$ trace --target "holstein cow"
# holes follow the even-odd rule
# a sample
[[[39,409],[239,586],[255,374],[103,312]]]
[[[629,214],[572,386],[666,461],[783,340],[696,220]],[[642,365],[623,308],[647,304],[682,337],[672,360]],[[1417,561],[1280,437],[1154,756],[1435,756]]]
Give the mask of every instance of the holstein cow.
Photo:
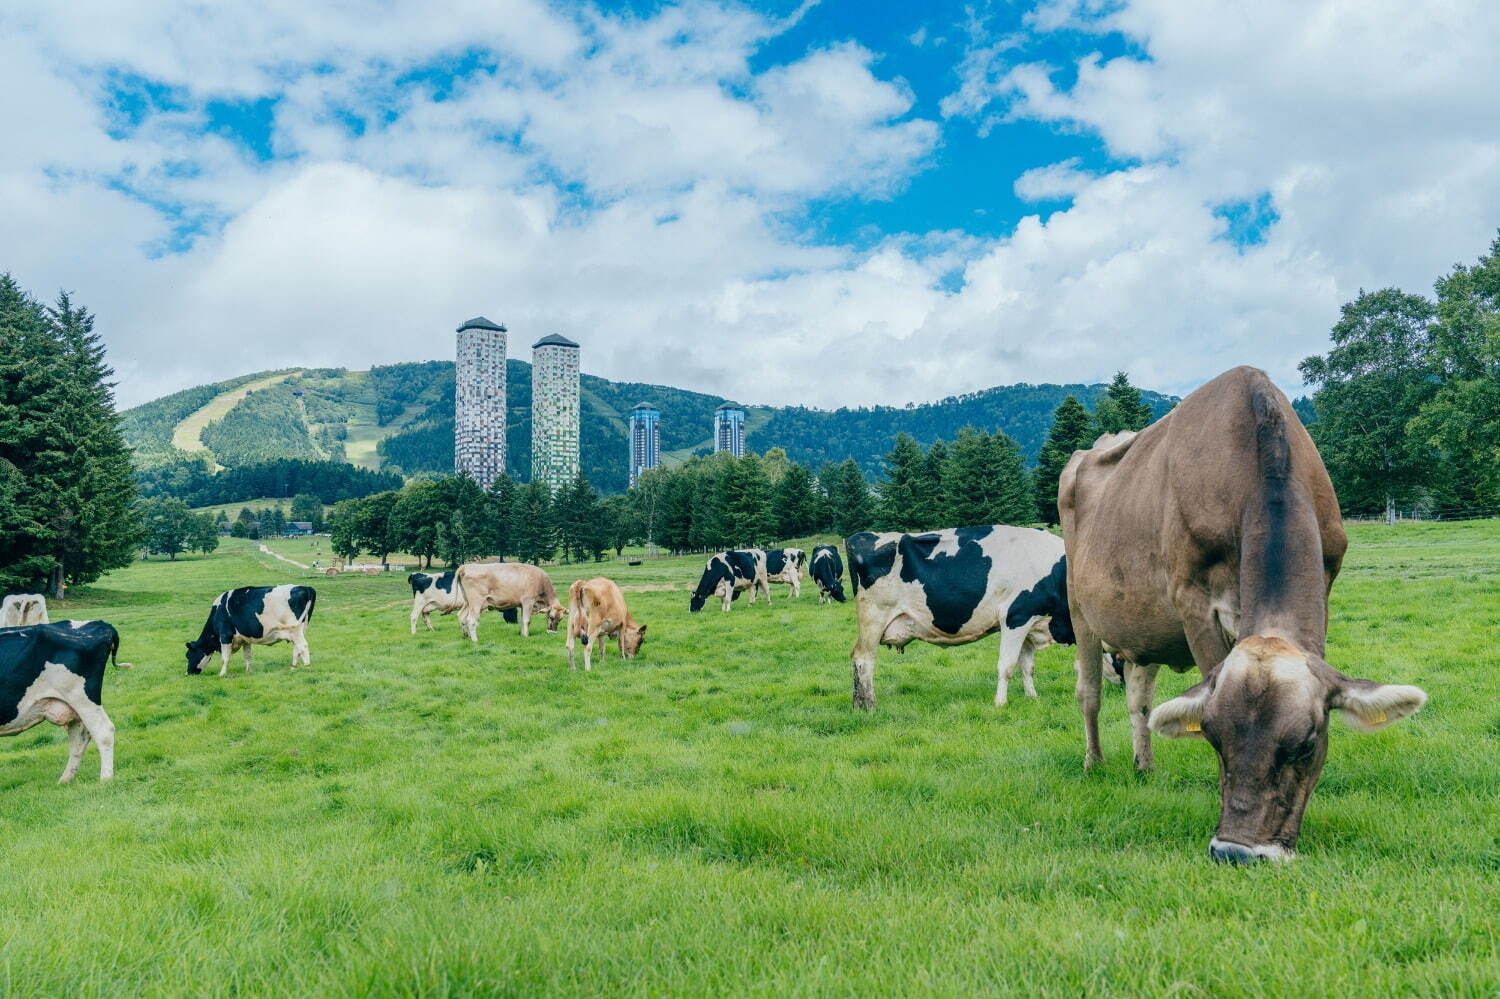
[[[470,640],[477,643],[477,629],[480,616],[486,609],[500,609],[508,622],[514,619],[513,611],[519,613],[521,635],[529,638],[529,621],[534,614],[546,614],[548,633],[555,633],[566,609],[558,599],[555,588],[547,574],[538,567],[524,563],[474,563],[460,566],[456,572],[456,584],[463,590],[464,606],[460,613],[460,625],[463,632]]]
[[[810,566],[810,575],[818,587],[820,604],[827,603],[831,600],[845,602],[846,598],[842,583],[844,568],[837,546],[828,545],[816,545],[813,550]]]
[[[66,783],[74,778],[91,738],[97,743],[100,755],[100,780],[112,778],[115,727],[102,707],[102,688],[106,664],[115,657],[120,643],[116,628],[103,621],[69,621],[0,629],[0,735],[15,735],[45,720],[68,729],[69,757],[58,783]]]
[[[435,630],[430,621],[430,613],[435,610],[446,616],[462,609],[464,605],[463,588],[457,584],[455,572],[451,570],[440,574],[413,572],[407,578],[413,594],[413,603],[410,618],[411,635],[416,635],[418,620],[424,623],[430,632]]]
[[[569,625],[566,643],[570,668],[575,668],[575,639],[581,639],[584,646],[584,670],[591,671],[591,653],[602,637],[616,636],[622,659],[634,659],[642,645],[647,626],[636,622],[630,614],[622,590],[611,580],[603,576],[588,580],[574,581],[569,592]]]
[[[289,641],[293,646],[291,669],[310,664],[310,654],[305,635],[316,602],[316,592],[312,587],[288,584],[272,587],[240,587],[221,594],[213,601],[208,618],[198,639],[186,643],[187,674],[201,674],[203,662],[218,652],[222,655],[220,677],[227,675],[230,656],[235,651],[242,651],[246,674],[252,671],[252,646]]]
[[[1325,761],[1329,712],[1337,709],[1357,730],[1377,730],[1420,709],[1427,695],[1415,686],[1389,686],[1345,676],[1324,661],[1329,592],[1347,548],[1338,503],[1319,453],[1283,394],[1257,369],[1240,366],[1189,394],[1170,414],[1141,432],[1102,438],[1092,449],[1075,453],[1060,478],[1059,505],[1066,538],[1068,595],[1077,639],[1077,695],[1084,719],[1087,767],[1102,759],[1097,729],[1101,641],[1120,651],[1130,664],[1125,675],[1137,768],[1151,766],[1150,734],[1207,739],[1220,759],[1221,811],[1209,852],[1215,859],[1235,862],[1292,857],[1306,806]],[[1197,665],[1204,680],[1148,714],[1159,664],[1183,671]]]
[[[846,539],[858,624],[858,637],[852,652],[854,706],[867,709],[875,705],[873,678],[877,647],[884,644],[900,651],[914,639],[938,645],[965,645],[997,632],[1001,634],[995,704],[1005,704],[1009,679],[1019,661],[1026,695],[1034,698],[1034,651],[1053,643],[1074,641],[1068,617],[1063,541],[1044,531],[1003,526],[975,526],[915,534],[862,532]]]
[[[13,594],[4,597],[0,605],[0,627],[14,627],[32,624],[45,624],[49,622],[46,598],[39,594]]]
[[[773,548],[765,550],[767,582],[783,582],[789,584],[791,598],[800,597],[800,588],[804,566],[806,561],[806,552],[797,548]]]
[[[764,591],[768,605],[770,600],[765,551],[758,549],[725,551],[711,557],[690,600],[690,612],[700,612],[709,597],[717,596],[722,599],[722,611],[729,611],[732,601],[738,598],[740,592],[749,590],[751,604],[755,603],[757,591]]]

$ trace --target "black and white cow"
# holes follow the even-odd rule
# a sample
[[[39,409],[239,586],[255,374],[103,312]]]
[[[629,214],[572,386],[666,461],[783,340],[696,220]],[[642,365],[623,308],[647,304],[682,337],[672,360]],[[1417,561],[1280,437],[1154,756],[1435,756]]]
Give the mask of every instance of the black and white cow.
[[[700,612],[709,597],[717,596],[722,599],[722,610],[727,612],[733,600],[737,599],[741,591],[750,591],[750,603],[755,603],[757,591],[763,591],[769,606],[770,596],[766,566],[767,560],[765,551],[757,548],[722,552],[709,559],[699,583],[690,600],[690,612]]]
[[[1001,634],[995,704],[1005,704],[1009,678],[1019,662],[1026,696],[1034,697],[1034,652],[1055,642],[1071,644],[1074,640],[1067,599],[1063,540],[1045,531],[1004,526],[976,526],[916,534],[862,532],[846,539],[859,631],[852,655],[855,707],[868,709],[876,704],[873,683],[876,649],[882,644],[901,651],[914,639],[938,645],[964,645],[997,632]]]
[[[771,548],[765,550],[767,582],[783,582],[789,584],[791,597],[795,598],[800,596],[800,588],[803,572],[806,562],[806,553],[800,548]]]
[[[243,650],[246,674],[252,670],[251,646],[288,641],[293,645],[292,668],[310,664],[310,654],[305,637],[305,630],[312,615],[316,598],[315,590],[308,586],[285,584],[273,587],[242,587],[220,594],[213,603],[200,637],[186,644],[187,672],[194,675],[202,672],[202,663],[217,651],[222,657],[220,677],[227,675],[229,659],[233,651]]]
[[[457,581],[455,571],[451,570],[440,574],[413,572],[407,578],[413,594],[413,603],[410,618],[411,635],[416,635],[418,620],[426,625],[428,631],[434,631],[429,615],[435,610],[446,616],[464,608],[464,595],[462,587]]]
[[[813,550],[810,566],[810,575],[818,587],[820,604],[827,603],[831,600],[845,602],[846,598],[842,583],[844,572],[843,563],[837,547],[832,545],[816,545]]]
[[[0,735],[14,735],[46,720],[67,729],[70,755],[58,783],[66,783],[74,778],[91,738],[99,747],[101,781],[113,777],[115,728],[102,706],[102,688],[106,664],[114,658],[120,645],[117,629],[103,621],[66,621],[0,629]]]

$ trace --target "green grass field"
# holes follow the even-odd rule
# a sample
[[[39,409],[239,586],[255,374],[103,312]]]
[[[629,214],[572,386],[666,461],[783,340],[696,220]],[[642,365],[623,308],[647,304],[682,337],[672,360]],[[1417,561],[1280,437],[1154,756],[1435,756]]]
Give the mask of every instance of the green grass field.
[[[597,661],[592,675],[568,671],[561,635],[521,638],[494,613],[483,619],[478,648],[461,641],[452,616],[433,634],[407,635],[408,592],[401,577],[319,577],[310,669],[289,671],[290,646],[260,649],[255,674],[184,676],[183,642],[197,635],[212,596],[228,586],[312,577],[235,541],[213,556],[138,564],[79,592],[53,616],[102,617],[119,626],[133,670],[109,673],[104,701],[118,728],[117,779],[101,786],[92,750],[73,786],[54,785],[67,756],[62,732],[49,726],[0,742],[7,910],[0,946],[0,991],[7,995],[1175,995],[1496,995],[1500,976],[1500,522],[1355,528],[1346,572],[1335,590],[1330,660],[1349,673],[1424,686],[1432,702],[1414,718],[1378,735],[1359,735],[1335,723],[1328,765],[1306,819],[1296,863],[1247,869],[1213,865],[1205,853],[1217,814],[1215,756],[1202,742],[1157,742],[1158,770],[1135,776],[1121,691],[1107,687],[1102,721],[1107,764],[1085,777],[1068,649],[1038,657],[1039,700],[992,707],[996,643],[880,654],[877,712],[858,715],[849,706],[853,605],[819,607],[810,585],[801,599],[688,615],[686,604],[701,558],[608,566],[649,628],[642,659]],[[1159,701],[1192,682],[1163,672]],[[555,569],[559,589],[594,566]]]

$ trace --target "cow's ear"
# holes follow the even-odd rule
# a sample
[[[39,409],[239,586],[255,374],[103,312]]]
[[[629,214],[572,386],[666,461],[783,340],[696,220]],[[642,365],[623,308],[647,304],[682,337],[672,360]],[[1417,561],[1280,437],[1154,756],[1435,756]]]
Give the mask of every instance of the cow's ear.
[[[1183,694],[1160,705],[1151,713],[1148,722],[1149,728],[1158,735],[1169,738],[1203,738],[1202,722],[1206,701],[1211,688],[1209,681],[1204,681],[1187,690]]]
[[[190,650],[194,648],[194,643],[190,641],[185,643],[185,647]]]
[[[1381,729],[1414,713],[1424,706],[1427,700],[1427,694],[1418,687],[1406,685],[1387,685],[1368,680],[1340,676],[1330,696],[1330,706],[1338,711],[1345,722],[1358,731],[1371,732]]]
[[[647,625],[643,624],[638,627],[638,634],[643,635],[646,631]]]

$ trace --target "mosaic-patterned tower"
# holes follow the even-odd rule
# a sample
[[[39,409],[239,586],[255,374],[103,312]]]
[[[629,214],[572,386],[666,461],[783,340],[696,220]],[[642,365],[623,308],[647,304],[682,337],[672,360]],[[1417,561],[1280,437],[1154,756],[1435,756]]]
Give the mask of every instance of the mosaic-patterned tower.
[[[574,482],[579,472],[580,345],[555,333],[539,339],[533,346],[532,381],[532,482],[544,482],[553,492]]]
[[[482,488],[487,489],[506,469],[507,393],[506,371],[507,329],[481,316],[469,320],[457,328],[455,416],[455,474],[469,474]]]
[[[630,447],[629,484],[633,487],[643,470],[658,468],[660,461],[660,412],[648,403],[642,402],[632,408],[630,419]]]
[[[714,452],[728,451],[735,457],[744,457],[744,435],[745,411],[739,404],[726,402],[717,408],[714,415]]]

